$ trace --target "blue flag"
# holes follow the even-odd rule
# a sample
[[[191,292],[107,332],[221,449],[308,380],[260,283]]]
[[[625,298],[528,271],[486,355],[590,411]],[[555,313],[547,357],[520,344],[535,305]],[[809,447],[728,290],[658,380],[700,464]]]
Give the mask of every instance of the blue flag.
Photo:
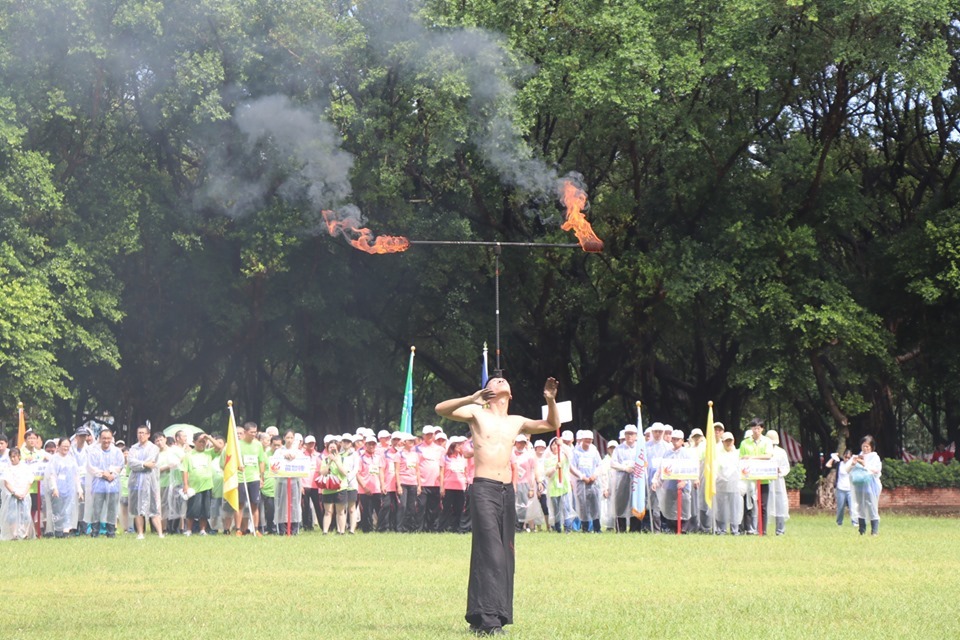
[[[480,389],[485,388],[487,383],[489,379],[488,368],[488,349],[486,341],[483,347],[482,363],[481,376],[481,382]]]

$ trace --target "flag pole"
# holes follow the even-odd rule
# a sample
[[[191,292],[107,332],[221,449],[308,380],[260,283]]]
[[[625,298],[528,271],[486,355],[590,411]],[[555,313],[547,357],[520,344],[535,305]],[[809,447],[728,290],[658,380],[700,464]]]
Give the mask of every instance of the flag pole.
[[[682,516],[683,496],[682,489],[678,481],[677,492],[677,535],[680,535],[682,531]]]
[[[292,478],[288,476],[287,481],[287,537],[291,536],[292,518],[291,511],[292,513]]]
[[[761,481],[757,479],[756,484],[757,519],[757,524],[758,536],[764,536],[763,523],[763,511],[761,487]]]

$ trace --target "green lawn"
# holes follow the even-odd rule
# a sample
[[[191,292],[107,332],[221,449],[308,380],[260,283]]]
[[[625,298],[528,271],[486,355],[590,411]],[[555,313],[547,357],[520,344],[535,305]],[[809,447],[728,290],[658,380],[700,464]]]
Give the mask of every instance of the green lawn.
[[[826,515],[792,517],[784,538],[546,534],[518,534],[514,638],[941,638],[956,630],[956,604],[960,586],[960,519],[884,515],[879,538],[861,537],[848,524],[841,529]],[[192,537],[47,540],[1,543],[8,559],[0,587],[5,613],[0,619],[3,638],[152,638],[164,640],[210,638],[470,638],[463,619],[470,536],[374,534],[339,537],[308,533],[292,539]]]

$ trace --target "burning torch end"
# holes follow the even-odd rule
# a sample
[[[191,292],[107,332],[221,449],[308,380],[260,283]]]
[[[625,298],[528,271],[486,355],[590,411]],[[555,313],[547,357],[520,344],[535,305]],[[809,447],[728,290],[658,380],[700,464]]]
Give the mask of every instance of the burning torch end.
[[[590,253],[600,253],[603,251],[604,245],[602,241],[598,239],[591,239],[583,242],[581,246],[584,251]]]

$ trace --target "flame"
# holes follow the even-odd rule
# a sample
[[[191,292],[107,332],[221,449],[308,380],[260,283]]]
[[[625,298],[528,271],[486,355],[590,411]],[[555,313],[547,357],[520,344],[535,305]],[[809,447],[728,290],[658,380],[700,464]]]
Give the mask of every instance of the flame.
[[[587,196],[585,192],[574,184],[570,179],[563,180],[561,199],[567,209],[566,220],[560,228],[566,231],[573,230],[580,244],[584,251],[594,253],[602,252],[604,244],[593,231],[592,227],[581,211],[586,206]]]
[[[321,213],[330,235],[342,234],[352,246],[369,254],[382,254],[402,252],[408,249],[410,244],[407,237],[383,235],[375,237],[369,228],[353,226],[350,220],[340,220],[334,212],[329,210],[323,210]]]

